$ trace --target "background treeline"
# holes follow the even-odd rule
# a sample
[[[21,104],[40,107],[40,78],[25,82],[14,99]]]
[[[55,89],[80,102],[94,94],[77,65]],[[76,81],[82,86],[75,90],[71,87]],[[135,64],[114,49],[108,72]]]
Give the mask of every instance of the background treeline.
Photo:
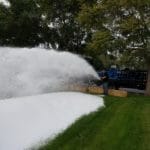
[[[136,68],[146,68],[145,61],[149,60],[149,40],[150,30],[149,32],[150,24],[150,0],[62,0],[8,0],[9,5],[0,4],[0,45],[4,46],[33,47],[42,44],[47,48],[54,48],[60,50],[65,50],[90,56],[89,59],[94,58],[93,62],[97,68],[101,63],[107,67],[114,63],[129,66],[133,66]],[[97,64],[94,62],[100,62]]]
[[[83,55],[90,60],[97,69],[101,66],[108,67],[113,64],[118,64],[119,66],[132,67],[138,69],[146,69],[150,70],[150,0],[7,0],[9,5],[0,4],[0,45],[3,46],[34,47],[43,44],[47,48],[52,48],[69,51]]]
[[[75,0],[64,0],[66,1],[58,0],[8,0],[10,5],[8,6],[0,5],[0,45],[6,45],[23,47],[25,46],[29,47],[33,47],[43,43],[47,48],[51,47],[57,49],[70,51],[79,53],[86,43],[84,42],[87,37],[85,29],[81,26],[77,20],[77,17],[81,9],[82,2]]]

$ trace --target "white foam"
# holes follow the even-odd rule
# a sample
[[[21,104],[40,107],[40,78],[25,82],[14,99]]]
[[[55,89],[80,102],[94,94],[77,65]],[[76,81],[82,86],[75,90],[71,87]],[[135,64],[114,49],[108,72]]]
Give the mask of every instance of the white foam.
[[[66,92],[60,93],[54,93],[42,95],[26,97],[22,98],[17,98],[2,100],[0,102],[0,150],[22,150],[34,146],[40,142],[44,141],[48,138],[53,138],[55,134],[56,134],[67,128],[71,124],[78,118],[83,115],[87,114],[98,109],[99,107],[103,107],[104,105],[102,98],[95,96],[80,93]]]
[[[14,97],[29,95],[33,95],[37,94],[46,93],[53,91],[59,91],[68,86],[67,85],[80,80],[81,79],[89,77],[98,78],[98,76],[94,69],[88,64],[85,60],[78,56],[68,52],[59,52],[52,50],[48,50],[37,48],[30,49],[26,48],[18,48],[0,47],[0,99]]]

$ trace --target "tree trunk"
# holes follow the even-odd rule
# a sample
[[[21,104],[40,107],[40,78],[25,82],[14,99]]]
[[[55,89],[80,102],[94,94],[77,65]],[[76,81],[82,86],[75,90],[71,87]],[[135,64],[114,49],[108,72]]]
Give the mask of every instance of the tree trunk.
[[[145,95],[146,95],[150,96],[150,66],[148,69],[148,75],[146,87]]]

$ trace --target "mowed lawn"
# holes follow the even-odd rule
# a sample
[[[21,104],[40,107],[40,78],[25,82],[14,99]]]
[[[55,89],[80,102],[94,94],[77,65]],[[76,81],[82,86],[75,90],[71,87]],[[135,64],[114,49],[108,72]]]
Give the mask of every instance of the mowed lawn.
[[[150,150],[150,97],[147,97],[135,95],[132,95],[127,98],[110,97],[110,96],[105,97],[105,105],[106,107],[80,119],[65,131],[59,135],[53,140],[49,142],[44,146],[39,149],[42,150]]]

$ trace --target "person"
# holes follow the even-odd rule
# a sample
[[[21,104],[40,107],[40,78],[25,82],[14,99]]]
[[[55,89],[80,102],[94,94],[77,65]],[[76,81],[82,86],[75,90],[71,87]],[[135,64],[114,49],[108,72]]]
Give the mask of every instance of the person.
[[[102,84],[104,92],[104,95],[108,95],[108,85],[109,77],[107,72],[105,68],[103,68],[101,76]]]
[[[117,79],[118,79],[118,74],[117,73],[118,71],[116,66],[115,65],[111,66],[111,67],[108,72],[109,80],[109,86],[110,88],[118,90],[119,86]]]

